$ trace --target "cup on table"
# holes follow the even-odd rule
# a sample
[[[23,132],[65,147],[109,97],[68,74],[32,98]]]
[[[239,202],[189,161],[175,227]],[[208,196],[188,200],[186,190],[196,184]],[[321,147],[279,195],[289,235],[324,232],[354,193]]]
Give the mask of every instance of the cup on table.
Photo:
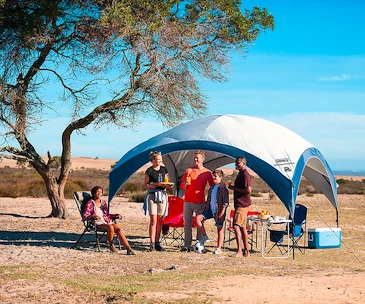
[[[165,183],[169,182],[169,179],[167,175],[164,176],[164,181]]]

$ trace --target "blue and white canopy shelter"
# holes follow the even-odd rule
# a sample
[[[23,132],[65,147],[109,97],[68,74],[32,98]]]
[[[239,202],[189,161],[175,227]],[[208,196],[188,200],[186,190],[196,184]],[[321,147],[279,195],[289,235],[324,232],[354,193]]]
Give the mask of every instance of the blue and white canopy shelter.
[[[240,115],[216,115],[191,121],[155,136],[133,148],[122,157],[110,172],[109,199],[110,201],[132,174],[149,161],[149,151],[161,151],[164,163],[168,170],[170,181],[175,182],[174,195],[183,196],[178,186],[185,169],[193,165],[194,152],[198,149],[204,150],[208,154],[203,165],[207,168],[212,170],[234,162],[237,156],[245,156],[247,160],[247,166],[259,175],[272,189],[293,216],[301,178],[303,176],[319,189],[328,199],[338,212],[337,184],[334,176],[324,156],[311,144],[295,133],[275,123],[263,119]]]

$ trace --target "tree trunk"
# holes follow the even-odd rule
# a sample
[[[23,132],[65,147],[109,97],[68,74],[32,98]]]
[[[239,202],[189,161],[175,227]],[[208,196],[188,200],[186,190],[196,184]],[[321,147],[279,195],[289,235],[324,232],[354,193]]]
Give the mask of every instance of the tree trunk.
[[[68,215],[68,211],[66,207],[65,201],[64,190],[67,179],[68,174],[63,175],[63,179],[57,180],[56,176],[52,173],[49,166],[42,166],[32,165],[36,170],[42,177],[44,181],[47,193],[49,199],[51,204],[52,210],[49,217],[54,217],[66,219]]]
[[[51,214],[48,216],[52,217],[56,217],[65,219],[68,215],[68,213],[65,202],[64,192],[65,182],[57,183],[56,179],[53,175],[49,174],[48,173],[48,179],[44,179],[45,184],[47,191],[48,197],[50,201],[52,209]]]

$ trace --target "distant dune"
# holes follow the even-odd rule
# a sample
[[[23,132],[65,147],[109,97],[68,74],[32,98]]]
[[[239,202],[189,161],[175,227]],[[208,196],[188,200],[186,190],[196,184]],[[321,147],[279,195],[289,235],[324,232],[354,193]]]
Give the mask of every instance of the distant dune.
[[[83,157],[72,157],[72,163],[71,168],[75,170],[79,170],[89,168],[104,170],[111,170],[111,167],[116,164],[118,160],[106,159],[99,159]],[[7,159],[3,159],[0,163],[0,168],[5,167],[17,167],[16,161]],[[362,181],[365,177],[361,176],[336,176],[337,179],[342,178],[355,181]],[[222,168],[225,175],[232,175],[235,169],[233,168]],[[144,172],[152,163],[147,163],[136,172]],[[257,177],[257,174],[251,170],[249,170],[252,177]]]
[[[117,161],[118,160],[104,159],[99,159],[83,157],[75,157],[73,158],[72,159],[72,163],[71,168],[76,170],[81,169],[88,168],[92,168],[104,170],[110,170],[112,165],[114,165]],[[6,159],[2,159],[4,160],[0,163],[0,167],[17,167],[16,162],[17,161]],[[47,157],[43,157],[44,160]]]

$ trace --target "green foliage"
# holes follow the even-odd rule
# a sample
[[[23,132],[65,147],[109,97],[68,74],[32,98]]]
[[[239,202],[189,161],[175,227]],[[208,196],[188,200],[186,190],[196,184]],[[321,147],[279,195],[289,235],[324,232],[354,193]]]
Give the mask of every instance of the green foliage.
[[[68,181],[71,153],[71,134],[93,124],[96,128],[106,124],[132,128],[146,116],[156,116],[165,125],[170,127],[206,113],[207,107],[206,98],[200,88],[200,79],[206,79],[219,82],[225,81],[229,71],[232,52],[245,52],[247,47],[255,41],[260,33],[274,28],[274,18],[264,9],[256,7],[249,11],[241,11],[241,3],[237,0],[132,0],[105,1],[85,0],[81,1],[59,0],[9,0],[0,2],[0,93],[0,134],[5,142],[16,142],[16,147],[0,146],[0,153],[8,153],[18,157],[23,157],[43,176],[46,183],[56,180],[61,181],[59,191],[63,190],[63,182]],[[62,133],[62,159],[53,156],[51,163],[45,163],[29,141],[28,132],[44,120],[43,114],[48,107],[55,108],[41,93],[51,89],[59,93],[59,100],[69,108],[70,123]],[[57,204],[52,204],[52,216],[58,216],[65,212],[54,209]],[[100,93],[110,91],[109,96]],[[105,100],[100,100],[101,94]]]
[[[348,184],[350,181],[346,179],[341,178],[337,180],[336,180],[339,185],[341,185]]]

